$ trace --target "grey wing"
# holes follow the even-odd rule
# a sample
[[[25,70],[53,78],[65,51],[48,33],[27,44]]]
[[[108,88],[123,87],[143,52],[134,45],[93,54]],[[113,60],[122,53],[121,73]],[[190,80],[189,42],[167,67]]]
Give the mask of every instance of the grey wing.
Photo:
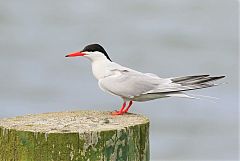
[[[127,98],[132,98],[148,92],[157,88],[160,82],[160,78],[155,78],[148,75],[143,74],[143,73],[125,70],[121,71],[115,70],[117,71],[115,74],[99,80],[99,85],[103,90],[122,97]]]
[[[225,76],[212,77],[208,75],[199,75],[189,76],[170,78],[161,78],[154,74],[150,73],[143,73],[132,70],[128,68],[123,67],[118,69],[114,68],[111,70],[114,74],[99,80],[99,84],[100,88],[106,91],[119,96],[127,98],[133,98],[141,95],[157,93],[158,94],[166,94],[179,92],[198,89],[211,87],[217,85],[213,82],[224,77]]]
[[[146,92],[149,93],[172,93],[186,91],[198,89],[211,87],[217,85],[213,83],[215,82],[214,81],[224,78],[226,76],[222,76],[212,77],[208,75],[196,75],[194,76],[188,76],[172,78],[168,78],[171,82],[172,83],[164,84],[159,84],[158,88],[151,91]]]

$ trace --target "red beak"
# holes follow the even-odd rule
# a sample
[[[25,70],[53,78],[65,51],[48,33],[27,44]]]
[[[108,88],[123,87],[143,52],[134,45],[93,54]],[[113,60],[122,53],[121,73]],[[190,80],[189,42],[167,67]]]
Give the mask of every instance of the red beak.
[[[65,56],[66,57],[71,57],[82,56],[87,55],[81,52],[74,52],[76,53],[72,53]]]

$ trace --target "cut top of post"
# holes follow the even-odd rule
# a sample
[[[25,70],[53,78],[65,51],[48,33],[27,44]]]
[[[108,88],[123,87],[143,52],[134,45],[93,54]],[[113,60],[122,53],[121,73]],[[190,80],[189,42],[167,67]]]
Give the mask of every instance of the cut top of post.
[[[0,127],[7,129],[13,129],[23,131],[37,132],[48,133],[81,133],[93,131],[106,131],[115,129],[124,129],[125,127],[134,126],[140,124],[145,124],[149,122],[147,118],[141,115],[133,114],[126,114],[119,116],[111,116],[111,112],[87,111],[75,111],[73,112],[61,112],[49,113],[30,115],[22,116],[11,118],[0,119]]]

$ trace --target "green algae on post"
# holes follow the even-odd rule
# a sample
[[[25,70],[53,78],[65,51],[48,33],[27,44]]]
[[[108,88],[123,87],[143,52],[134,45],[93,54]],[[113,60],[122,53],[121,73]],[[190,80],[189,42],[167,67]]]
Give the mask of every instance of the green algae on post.
[[[149,161],[149,121],[146,117],[134,114],[128,114],[121,116],[111,116],[110,112],[88,111],[75,111],[73,112],[61,112],[30,115],[23,116],[12,118],[0,119],[0,160],[31,161],[66,160],[93,161],[112,161],[116,160],[141,161]]]

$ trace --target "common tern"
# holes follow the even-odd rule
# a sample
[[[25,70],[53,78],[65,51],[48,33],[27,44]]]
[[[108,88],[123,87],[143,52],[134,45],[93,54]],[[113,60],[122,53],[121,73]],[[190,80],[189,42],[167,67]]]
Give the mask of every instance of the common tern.
[[[120,96],[123,100],[123,104],[119,111],[116,111],[111,114],[116,115],[121,115],[127,112],[133,103],[133,101],[138,101],[140,102],[152,100],[160,98],[171,97],[178,97],[195,98],[185,93],[185,91],[211,87],[218,85],[214,83],[214,81],[224,78],[225,76],[196,75],[168,78],[161,78],[155,74],[149,73],[143,73],[120,65],[112,61],[108,55],[106,51],[101,45],[97,44],[91,44],[86,46],[83,50],[66,55],[66,57],[74,57],[81,56],[86,58],[91,61],[92,69],[93,74],[98,81],[99,87],[104,91],[113,95]]]

